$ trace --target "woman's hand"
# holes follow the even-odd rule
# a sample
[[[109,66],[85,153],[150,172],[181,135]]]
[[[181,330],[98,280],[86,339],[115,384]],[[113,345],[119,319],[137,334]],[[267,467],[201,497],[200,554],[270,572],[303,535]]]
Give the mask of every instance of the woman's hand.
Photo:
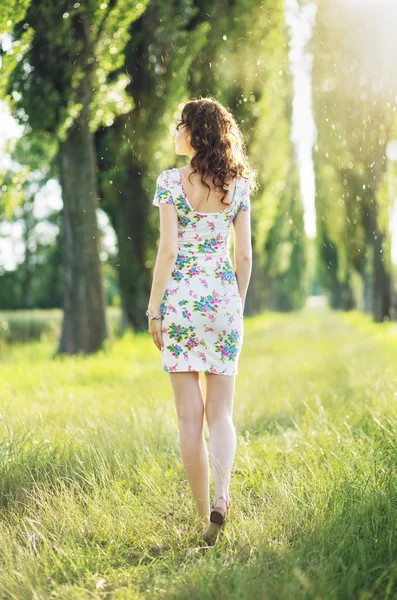
[[[164,344],[162,337],[162,320],[160,319],[148,319],[148,329],[152,336],[154,342],[160,351]]]

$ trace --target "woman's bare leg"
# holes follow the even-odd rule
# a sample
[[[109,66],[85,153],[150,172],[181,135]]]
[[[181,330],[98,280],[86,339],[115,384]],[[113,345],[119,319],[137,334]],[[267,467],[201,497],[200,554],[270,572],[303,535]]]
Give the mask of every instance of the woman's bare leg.
[[[228,498],[230,480],[236,446],[236,432],[233,420],[233,403],[235,384],[235,376],[227,376],[205,373],[206,387],[206,398],[205,409],[209,430],[209,450],[214,480],[215,500],[220,508],[226,510],[226,501],[217,499],[221,496]]]
[[[200,520],[205,524],[208,522],[210,506],[209,499],[209,471],[208,456],[204,436],[204,402],[198,372],[169,372],[173,389],[179,426],[179,436],[181,456]]]

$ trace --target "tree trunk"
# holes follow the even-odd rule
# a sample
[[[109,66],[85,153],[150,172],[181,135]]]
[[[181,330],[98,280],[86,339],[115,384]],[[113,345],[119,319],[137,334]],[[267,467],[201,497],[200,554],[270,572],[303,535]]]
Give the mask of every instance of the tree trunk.
[[[332,309],[339,310],[348,311],[354,309],[354,300],[353,293],[351,288],[349,279],[345,282],[341,282],[336,280],[330,290],[330,305]]]
[[[391,315],[390,310],[390,304],[391,300],[390,293],[391,283],[390,274],[386,271],[384,252],[382,247],[382,243],[385,235],[375,228],[376,234],[373,244],[374,250],[374,254],[373,258],[374,262],[373,279],[373,318],[375,322],[383,322],[385,318],[389,319]]]
[[[93,136],[89,129],[91,91],[92,87],[89,74],[86,74],[81,83],[81,99],[83,107],[79,116],[68,133],[68,137],[60,146],[60,167],[63,202],[64,268],[64,313],[61,337],[58,352],[70,354],[94,352],[100,348],[107,335],[104,295],[99,254],[99,235],[96,216],[97,200],[96,167]]]
[[[361,271],[361,275],[363,283],[363,295],[364,313],[372,313],[373,295],[373,283],[371,274],[370,270],[371,258],[368,256],[362,266]],[[368,246],[368,252],[372,254],[372,246]]]
[[[147,309],[150,291],[151,275],[146,263],[147,244],[150,237],[148,230],[148,215],[151,205],[147,200],[146,196],[140,185],[140,176],[135,170],[130,169],[122,180],[118,180],[119,185],[115,208],[112,220],[118,242],[118,268],[120,292],[122,300],[123,318],[123,327],[129,326],[136,330],[145,330],[147,326],[147,318],[145,314]],[[153,237],[151,243],[156,244]]]

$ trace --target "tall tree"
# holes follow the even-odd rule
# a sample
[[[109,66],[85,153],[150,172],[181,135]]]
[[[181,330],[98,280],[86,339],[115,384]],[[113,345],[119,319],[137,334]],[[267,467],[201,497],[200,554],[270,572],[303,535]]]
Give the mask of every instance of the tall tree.
[[[323,282],[330,292],[331,302],[335,307],[348,308],[354,305],[352,282],[355,271],[363,278],[365,307],[372,311],[375,322],[390,317],[390,247],[388,217],[390,200],[381,191],[387,169],[386,146],[390,138],[395,118],[394,97],[397,90],[392,78],[388,79],[383,67],[388,61],[387,56],[378,56],[377,70],[373,68],[368,47],[373,47],[373,55],[377,55],[376,19],[378,15],[369,5],[364,8],[357,5],[318,0],[318,15],[312,46],[315,57],[313,73],[314,109],[318,133],[315,159],[317,191],[316,200],[319,227],[318,246],[323,265]],[[389,64],[396,75],[395,64]]]
[[[99,348],[106,337],[105,305],[99,253],[99,238],[96,214],[98,203],[96,158],[94,148],[93,132],[104,122],[111,123],[115,115],[129,110],[129,103],[123,91],[129,79],[124,75],[108,79],[123,63],[123,51],[129,38],[129,24],[140,16],[146,7],[148,1],[111,0],[107,2],[92,0],[82,3],[65,0],[55,3],[50,0],[33,0],[24,19],[13,28],[14,39],[21,39],[27,29],[33,32],[29,48],[10,74],[8,89],[14,100],[14,114],[23,120],[27,114],[29,127],[36,132],[48,132],[58,139],[58,163],[64,204],[63,217],[65,278],[64,285],[64,316],[59,349],[61,353],[93,352]]]
[[[171,129],[175,122],[181,102],[188,100],[188,74],[192,61],[204,46],[208,23],[192,26],[192,20],[196,12],[192,0],[173,1],[166,2],[152,1],[144,14],[130,26],[130,40],[127,46],[122,71],[128,73],[130,80],[126,90],[132,101],[131,110],[115,119],[110,127],[99,129],[96,136],[97,155],[100,172],[100,191],[102,206],[109,216],[116,233],[118,245],[117,266],[122,303],[124,325],[139,330],[148,327],[145,315],[150,288],[151,270],[155,256],[158,222],[153,223],[151,199],[156,178],[162,169],[171,167],[174,160],[174,149]]]
[[[252,313],[267,307],[294,307],[303,302],[292,289],[289,302],[279,291],[280,273],[288,274],[295,268],[295,277],[300,281],[298,288],[305,296],[306,258],[306,240],[303,228],[303,207],[294,185],[296,173],[290,139],[292,92],[292,79],[289,72],[288,39],[282,0],[267,0],[259,4],[254,0],[241,0],[232,3],[226,0],[199,2],[200,12],[198,17],[210,20],[211,30],[207,45],[192,65],[190,87],[193,94],[213,94],[222,102],[231,109],[240,125],[247,144],[247,155],[258,173],[259,190],[257,194],[252,194],[252,227],[254,258],[252,280],[247,297],[247,311]],[[273,243],[269,241],[270,232],[283,226],[283,221],[291,219],[291,209],[296,218],[294,227],[283,229],[286,236],[284,248],[295,248],[294,252],[279,253],[274,244],[277,234],[273,236]],[[291,262],[299,251],[303,258],[293,267]],[[296,226],[302,226],[301,235],[296,235]],[[283,291],[287,294],[287,283]],[[277,259],[281,263],[276,267]]]

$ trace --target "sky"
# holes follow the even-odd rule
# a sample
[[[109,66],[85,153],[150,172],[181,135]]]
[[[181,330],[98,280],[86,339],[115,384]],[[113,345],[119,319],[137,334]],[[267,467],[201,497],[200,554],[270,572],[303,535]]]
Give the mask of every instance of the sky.
[[[306,234],[311,238],[316,237],[315,184],[314,167],[312,157],[312,149],[317,137],[317,133],[312,113],[311,72],[313,57],[307,50],[306,46],[310,39],[316,13],[316,5],[312,2],[308,2],[300,6],[297,0],[284,0],[285,19],[289,33],[289,57],[293,79],[294,91],[291,133],[291,140],[295,147],[299,165],[301,195],[304,208],[304,222]]]
[[[24,245],[22,241],[23,227],[20,222],[12,223],[6,221],[0,222],[0,270],[13,270],[24,259]],[[34,216],[39,219],[45,219],[52,211],[62,209],[62,198],[60,185],[56,179],[50,179],[35,196],[34,209]],[[16,139],[22,134],[22,129],[10,115],[7,107],[4,102],[0,102],[0,170],[12,166],[9,154],[6,150],[7,143]],[[105,251],[113,253],[116,247],[116,237],[105,212],[98,209],[98,222],[102,232],[102,243]],[[35,232],[42,242],[49,243],[54,240],[58,232],[58,228],[47,222],[37,224]]]

